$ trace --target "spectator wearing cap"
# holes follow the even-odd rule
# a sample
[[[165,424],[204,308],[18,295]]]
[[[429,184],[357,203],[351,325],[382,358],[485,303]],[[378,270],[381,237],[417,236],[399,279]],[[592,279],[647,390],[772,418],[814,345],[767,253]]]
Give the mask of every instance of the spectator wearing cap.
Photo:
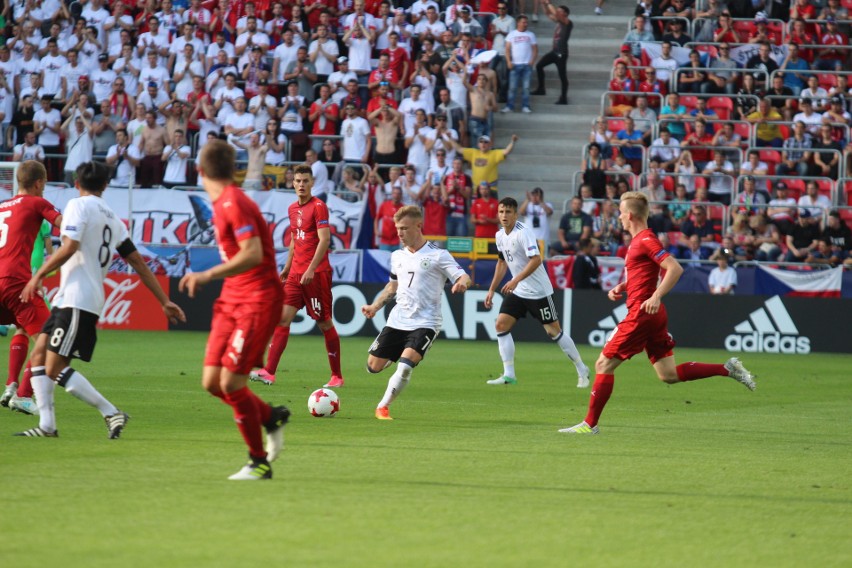
[[[167,94],[160,90],[155,82],[150,82],[144,92],[138,96],[136,102],[143,105],[146,110],[151,110],[155,112],[157,122],[160,124],[165,124],[165,117],[159,113],[158,109],[164,104],[169,103],[170,98]]]
[[[459,41],[464,34],[469,35],[473,42],[477,42],[485,36],[485,32],[481,23],[472,17],[472,9],[468,6],[462,6],[458,12],[458,16],[449,28],[453,35],[454,41]]]
[[[332,72],[327,79],[332,94],[332,98],[340,105],[342,101],[348,94],[347,85],[350,81],[355,81],[356,85],[356,89],[355,93],[357,97],[357,75],[353,72],[349,70],[348,59],[346,56],[341,56],[336,59],[337,65],[337,70]]]
[[[848,111],[844,109],[845,101],[843,95],[836,94],[829,99],[829,107],[822,115],[823,120],[835,124],[849,124],[852,117]]]
[[[641,57],[641,42],[654,42],[654,35],[646,28],[646,19],[644,15],[635,16],[632,29],[628,31],[622,42],[629,47],[632,55],[637,58]]]
[[[787,252],[785,258],[785,262],[804,262],[810,254],[818,249],[818,242],[820,235],[819,222],[814,223],[810,209],[805,209],[799,211],[798,222],[794,224],[790,232],[786,237]]]
[[[95,98],[95,102],[99,104],[103,100],[108,99],[112,91],[112,86],[117,77],[116,72],[109,68],[108,55],[102,52],[98,57],[98,68],[90,73],[90,78],[92,85],[92,91]]]
[[[140,70],[139,77],[140,93],[142,88],[152,82],[156,84],[158,89],[166,93],[170,93],[170,85],[171,77],[164,64],[161,65],[156,51],[152,50],[147,53],[145,66]]]
[[[471,166],[473,184],[478,187],[482,181],[487,182],[496,198],[498,191],[498,165],[507,158],[514,148],[515,144],[519,138],[516,134],[512,134],[510,143],[503,149],[493,149],[490,136],[480,136],[477,140],[477,148],[462,148],[456,141],[451,142],[455,149],[461,152],[463,157]]]
[[[795,199],[789,196],[788,188],[785,182],[780,181],[775,184],[775,197],[769,201],[766,213],[770,220],[778,229],[784,235],[789,234],[795,222],[797,210],[796,209],[797,203]]]
[[[339,53],[339,48],[336,41],[330,38],[328,34],[328,26],[320,24],[316,29],[316,39],[311,42],[309,46],[308,52],[310,60],[314,65],[317,76],[317,83],[328,82],[329,78],[334,72],[334,64],[338,61]]]
[[[755,130],[755,145],[765,147],[769,146],[779,148],[783,145],[780,129],[777,123],[783,119],[782,115],[775,109],[771,105],[769,99],[762,97],[759,101],[757,110],[749,114],[745,117],[748,122],[756,125]]]
[[[806,99],[808,98],[800,100],[800,109],[801,111],[794,116],[793,120],[797,122],[800,121],[804,123],[807,133],[814,138],[819,137],[819,129],[822,122],[822,115],[814,111],[814,103],[812,99]]]
[[[745,68],[751,70],[757,81],[765,82],[772,73],[778,69],[778,64],[772,57],[772,48],[769,42],[763,41],[758,44],[758,53],[749,58],[746,63]]]
[[[813,162],[811,175],[826,177],[836,180],[838,176],[839,164],[843,149],[840,143],[833,139],[833,133],[834,129],[829,123],[822,123],[819,128],[819,134],[815,139],[812,146],[813,150]]]
[[[768,19],[766,13],[762,11],[756,14],[754,20],[754,26],[747,39],[747,43],[753,44],[767,42],[771,44],[778,44],[780,39],[775,32],[768,27]]]
[[[255,129],[260,130],[265,130],[269,119],[275,117],[277,120],[277,103],[276,98],[269,94],[269,84],[267,79],[260,79],[258,82],[258,93],[249,100],[248,111],[255,117],[254,120]]]
[[[844,34],[839,31],[837,22],[834,16],[829,16],[825,18],[826,28],[825,32],[820,36],[819,45],[825,46],[817,51],[817,57],[814,63],[814,67],[819,70],[826,71],[841,71],[848,60],[848,51],[842,48],[849,47],[849,38]]]
[[[662,41],[668,41],[673,45],[677,45],[683,47],[692,42],[692,38],[683,31],[684,24],[682,19],[673,19],[669,21],[669,31],[662,36]],[[674,4],[673,8],[683,7],[683,0],[673,0]],[[684,8],[687,10],[692,10],[689,8]]]

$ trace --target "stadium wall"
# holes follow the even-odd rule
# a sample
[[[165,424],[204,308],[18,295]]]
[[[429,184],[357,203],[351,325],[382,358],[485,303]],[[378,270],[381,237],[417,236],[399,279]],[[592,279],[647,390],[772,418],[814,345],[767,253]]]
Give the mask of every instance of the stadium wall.
[[[669,313],[670,331],[679,345],[687,347],[725,349],[731,352],[760,352],[803,355],[812,352],[849,353],[852,334],[852,300],[769,296],[701,296],[672,293],[664,300]],[[599,347],[626,313],[624,302],[610,302],[604,293],[595,291],[565,290],[554,293],[564,327],[578,343]],[[472,339],[496,340],[493,324],[503,299],[497,294],[491,311],[484,308],[485,290],[471,290],[463,295],[453,295],[446,288],[443,303],[444,324],[441,335],[442,340]],[[372,302],[383,288],[378,284],[338,284],[333,287],[335,324],[341,336],[374,337],[384,325],[389,307],[370,321],[359,312],[363,304]],[[171,279],[171,298],[185,308],[189,322],[183,326],[170,325],[171,329],[209,330],[213,304],[222,286],[218,283],[205,287],[194,300],[178,292],[178,279]],[[518,341],[549,341],[537,321],[526,318],[518,322],[513,334]],[[291,333],[298,335],[320,333],[302,310],[292,325]]]

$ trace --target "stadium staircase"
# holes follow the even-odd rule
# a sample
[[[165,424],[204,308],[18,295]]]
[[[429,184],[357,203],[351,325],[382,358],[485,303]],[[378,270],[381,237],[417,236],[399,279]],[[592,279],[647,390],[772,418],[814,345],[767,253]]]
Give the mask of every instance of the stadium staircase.
[[[551,221],[551,234],[554,235],[562,210],[562,203],[573,195],[573,176],[581,167],[581,151],[588,138],[594,117],[599,116],[601,96],[607,89],[613,60],[617,54],[635,4],[628,0],[617,0],[605,3],[603,16],[595,16],[592,2],[571,6],[574,27],[569,45],[568,76],[570,84],[567,107],[554,104],[559,95],[560,83],[554,65],[546,69],[546,96],[532,96],[532,114],[512,113],[497,115],[495,120],[496,148],[506,147],[512,133],[516,133],[520,138],[508,160],[500,165],[500,197],[510,196],[522,201],[527,190],[537,186],[544,190],[546,200],[554,204],[555,211]],[[540,54],[548,52],[552,44],[553,22],[541,16],[538,23],[530,24],[537,36]],[[534,78],[530,88],[535,90],[536,82]]]

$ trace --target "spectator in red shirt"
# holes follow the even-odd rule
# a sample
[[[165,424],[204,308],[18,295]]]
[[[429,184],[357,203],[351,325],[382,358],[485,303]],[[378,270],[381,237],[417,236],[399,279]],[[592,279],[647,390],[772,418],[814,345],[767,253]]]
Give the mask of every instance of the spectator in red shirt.
[[[431,236],[447,236],[447,217],[450,211],[449,201],[444,188],[439,184],[430,184],[428,179],[423,185],[419,197],[424,213],[423,234]]]
[[[815,67],[820,70],[827,71],[843,71],[844,63],[847,59],[848,52],[843,49],[837,49],[832,46],[848,46],[848,38],[843,34],[839,32],[836,20],[833,16],[826,17],[826,31],[820,38],[819,44],[827,47],[819,50],[817,59],[815,62]]]
[[[645,80],[640,83],[638,87],[638,92],[643,93],[654,93],[661,96],[648,96],[648,106],[657,111],[659,110],[663,99],[668,95],[668,88],[666,83],[656,79],[656,69],[652,67],[648,67],[645,71]]]
[[[712,160],[712,149],[714,136],[707,132],[706,123],[705,119],[698,119],[694,124],[694,130],[684,141],[681,145],[690,147],[691,154],[696,166],[699,170],[703,170],[704,166]]]
[[[322,149],[323,136],[334,136],[336,132],[339,115],[339,108],[329,96],[330,90],[328,85],[325,84],[320,87],[319,94],[319,98],[312,103],[309,113],[309,120],[313,122],[312,133],[315,137],[312,142],[312,147],[318,154]]]
[[[392,188],[391,195],[391,200],[387,200],[381,203],[374,221],[374,234],[379,236],[379,250],[392,251],[399,249],[399,237],[395,226],[394,215],[399,209],[403,207],[402,198],[402,189],[397,186]]]
[[[802,19],[792,20],[792,24],[788,42],[799,46],[806,45],[814,45],[816,42],[811,34],[807,30],[806,22]],[[814,55],[812,50],[808,48],[799,48],[799,56],[810,64],[813,63],[813,59]]]
[[[635,90],[630,79],[627,74],[627,66],[622,62],[618,62],[615,67],[613,79],[609,82],[609,91],[618,92],[630,91]],[[611,116],[626,116],[632,109],[632,97],[620,94],[609,94],[610,102],[610,107],[608,113]]]
[[[479,197],[473,201],[471,208],[471,217],[472,221],[475,226],[475,232],[474,236],[478,238],[494,238],[500,227],[497,216],[498,200],[491,195],[491,191],[487,182],[481,182],[477,190]]]
[[[717,43],[742,43],[739,35],[734,28],[731,14],[726,11],[719,16],[719,26],[714,31],[713,41]]]
[[[463,171],[463,159],[458,157],[453,160],[453,171],[446,175],[443,182],[450,206],[447,224],[447,236],[468,237],[467,214],[467,202],[471,194],[472,186],[472,181]]]
[[[375,111],[380,109],[384,106],[389,106],[398,109],[398,104],[390,92],[390,85],[386,82],[379,82],[378,88],[375,92],[373,97],[369,100],[366,113],[368,116]]]
[[[411,61],[408,52],[405,48],[399,46],[399,35],[396,31],[392,31],[388,36],[389,47],[382,50],[381,55],[387,55],[389,59],[389,67],[396,74],[403,88],[407,85],[411,67]]]
[[[401,79],[397,74],[390,66],[390,57],[388,53],[384,52],[379,56],[378,63],[378,67],[370,73],[368,81],[368,87],[374,96],[382,83],[387,83],[390,88],[401,90],[403,87]]]

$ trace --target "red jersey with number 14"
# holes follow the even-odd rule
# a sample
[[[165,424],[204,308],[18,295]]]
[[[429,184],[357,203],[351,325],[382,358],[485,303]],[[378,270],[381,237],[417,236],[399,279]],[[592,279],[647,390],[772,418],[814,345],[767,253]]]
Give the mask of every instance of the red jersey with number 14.
[[[53,223],[61,214],[52,204],[43,198],[31,195],[20,194],[0,204],[0,279],[13,279],[19,281],[28,282],[32,276],[30,260],[36,238],[40,230],[43,220]]]
[[[319,243],[318,229],[329,229],[329,218],[327,205],[321,200],[313,196],[308,202],[303,205],[296,201],[288,208],[291,235],[290,246],[290,254],[294,255],[290,271],[297,274],[302,274],[307,270],[313,259]],[[314,272],[332,271],[327,252],[326,253]]]
[[[656,289],[660,276],[660,264],[670,255],[662,245],[654,232],[650,229],[646,229],[634,236],[628,249],[625,261],[627,303],[628,309],[639,305],[650,297]]]
[[[273,244],[268,225],[256,204],[237,186],[229,185],[213,204],[213,221],[220,254],[224,263],[234,257],[240,250],[239,243],[253,237],[259,237],[262,245],[263,255],[261,263],[240,274],[225,278],[225,282],[220,295],[221,301],[229,303],[244,303],[269,302],[283,295],[278,276]]]

